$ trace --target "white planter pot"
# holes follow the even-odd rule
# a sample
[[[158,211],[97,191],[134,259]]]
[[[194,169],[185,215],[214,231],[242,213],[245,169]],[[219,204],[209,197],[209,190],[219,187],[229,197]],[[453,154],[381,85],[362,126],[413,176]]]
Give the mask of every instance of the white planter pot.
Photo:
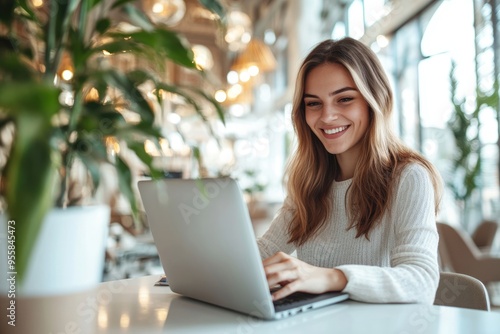
[[[16,282],[16,296],[37,296],[58,295],[78,292],[90,289],[102,280],[106,244],[110,215],[109,206],[101,206],[73,207],[66,209],[54,209],[49,212],[44,221],[34,247],[32,251],[25,276],[22,282]],[[2,276],[0,282],[0,291],[3,295],[12,289],[11,281],[5,278],[8,272],[7,267],[7,222],[4,215],[0,219],[0,272]],[[16,222],[17,225],[23,222]]]

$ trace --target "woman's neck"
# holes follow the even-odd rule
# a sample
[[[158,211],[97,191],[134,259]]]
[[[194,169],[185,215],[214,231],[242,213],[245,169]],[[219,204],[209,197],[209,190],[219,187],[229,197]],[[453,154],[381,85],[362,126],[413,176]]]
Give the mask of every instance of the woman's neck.
[[[349,151],[336,155],[336,160],[338,164],[339,168],[339,172],[337,178],[336,176],[336,181],[344,181],[353,178],[356,165],[358,158],[357,152]]]

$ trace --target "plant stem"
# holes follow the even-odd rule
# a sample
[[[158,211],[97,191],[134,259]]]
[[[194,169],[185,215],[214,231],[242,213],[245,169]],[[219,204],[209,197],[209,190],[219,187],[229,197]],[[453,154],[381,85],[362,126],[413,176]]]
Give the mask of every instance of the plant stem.
[[[72,152],[68,152],[63,155],[63,159],[62,164],[63,168],[63,172],[60,184],[60,188],[59,195],[56,202],[56,206],[62,208],[66,207],[68,202],[68,185],[70,181],[71,169],[72,164],[74,159]]]

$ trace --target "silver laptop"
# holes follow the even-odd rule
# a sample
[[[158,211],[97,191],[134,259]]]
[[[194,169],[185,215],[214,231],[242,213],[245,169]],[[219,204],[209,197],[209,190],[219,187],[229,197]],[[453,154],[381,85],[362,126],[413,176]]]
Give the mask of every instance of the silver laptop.
[[[299,293],[273,303],[246,204],[236,181],[230,178],[215,178],[213,179],[166,179],[158,181],[139,181],[139,190],[160,259],[172,291],[188,297],[263,319],[278,319],[342,301],[348,299],[348,294],[339,292],[331,292],[319,295]]]

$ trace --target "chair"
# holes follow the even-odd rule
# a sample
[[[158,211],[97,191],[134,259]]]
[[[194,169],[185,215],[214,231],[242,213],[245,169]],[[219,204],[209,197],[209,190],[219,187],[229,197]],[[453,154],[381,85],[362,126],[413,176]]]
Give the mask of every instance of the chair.
[[[498,227],[498,222],[489,220],[483,220],[477,227],[474,231],[472,235],[472,239],[477,247],[484,252],[491,252],[491,247],[494,241]]]
[[[439,283],[435,298],[434,305],[448,306],[465,308],[490,311],[490,302],[487,290],[482,282],[472,276],[457,273],[445,272],[441,272]]]
[[[441,264],[443,271],[451,271],[471,276],[477,278],[484,284],[500,281],[500,257],[481,252],[467,233],[448,224],[437,222],[437,229],[440,237],[439,244],[439,252]]]

